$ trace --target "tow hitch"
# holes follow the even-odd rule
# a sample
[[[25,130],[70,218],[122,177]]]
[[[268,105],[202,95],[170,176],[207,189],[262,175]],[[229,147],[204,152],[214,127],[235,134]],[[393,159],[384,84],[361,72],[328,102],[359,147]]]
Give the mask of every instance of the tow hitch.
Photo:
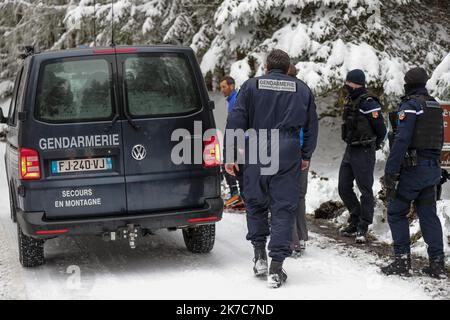
[[[128,240],[131,249],[135,249],[136,247],[136,240],[140,234],[142,234],[141,228],[138,226],[133,225],[135,224],[129,224],[125,227],[120,228],[116,231],[110,232],[105,232],[103,235],[103,239],[106,241],[114,241],[122,239],[127,240]]]

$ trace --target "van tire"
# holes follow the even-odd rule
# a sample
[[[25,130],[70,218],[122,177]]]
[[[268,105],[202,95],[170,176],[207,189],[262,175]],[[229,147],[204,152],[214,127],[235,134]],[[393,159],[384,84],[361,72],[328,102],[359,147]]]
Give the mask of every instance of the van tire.
[[[22,266],[28,268],[40,266],[45,263],[44,252],[44,240],[36,239],[28,236],[23,233],[19,224],[17,224],[18,234],[19,259]]]
[[[196,227],[188,228],[182,230],[183,234],[184,241],[187,248],[190,252],[197,253],[209,253],[213,249],[215,241],[215,224],[211,224],[207,225],[201,225]]]

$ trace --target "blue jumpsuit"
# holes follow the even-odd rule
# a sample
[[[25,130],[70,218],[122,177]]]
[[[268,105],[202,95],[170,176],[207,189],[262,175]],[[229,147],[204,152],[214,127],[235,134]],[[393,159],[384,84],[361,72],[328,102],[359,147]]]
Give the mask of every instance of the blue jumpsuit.
[[[372,188],[374,181],[374,174],[376,147],[382,143],[386,135],[386,128],[381,111],[381,106],[376,100],[372,98],[362,99],[359,106],[359,112],[365,115],[366,119],[370,124],[376,136],[376,142],[367,146],[357,146],[347,145],[339,172],[338,190],[340,196],[350,213],[350,223],[359,229],[359,231],[366,232],[373,219],[374,211],[374,197]],[[355,181],[361,193],[361,197],[359,201],[354,191],[354,181]],[[367,92],[366,88],[361,88],[354,99]]]
[[[429,149],[417,150],[418,158],[418,165],[409,167],[402,165],[404,158],[411,143],[416,121],[424,112],[421,103],[414,98],[400,104],[399,111],[401,115],[394,141],[385,169],[385,175],[395,175],[400,174],[399,182],[397,187],[395,199],[388,204],[388,219],[394,243],[394,251],[396,255],[410,254],[410,239],[409,224],[407,216],[410,210],[411,202],[415,201],[423,237],[428,246],[428,254],[430,258],[443,257],[443,235],[441,223],[436,213],[436,187],[439,183],[441,174],[440,163],[440,150]],[[411,95],[429,95],[426,89],[422,88],[408,94]]]
[[[301,159],[309,160],[316,146],[318,131],[318,122],[314,98],[310,89],[301,81],[285,74],[282,70],[272,69],[267,75],[250,79],[245,82],[239,92],[236,103],[227,120],[227,129],[253,129],[257,131],[261,129],[279,129],[279,169],[274,175],[262,175],[260,170],[263,166],[259,160],[256,164],[246,163],[244,171],[245,197],[247,213],[247,222],[248,230],[247,239],[256,247],[265,247],[267,236],[271,236],[269,246],[269,256],[275,261],[281,262],[292,253],[291,244],[294,219],[298,207],[299,181],[301,165]],[[225,153],[234,146],[225,138]],[[299,136],[300,127],[303,131],[303,145],[300,147]],[[271,213],[271,223],[269,227],[268,215],[269,209]]]

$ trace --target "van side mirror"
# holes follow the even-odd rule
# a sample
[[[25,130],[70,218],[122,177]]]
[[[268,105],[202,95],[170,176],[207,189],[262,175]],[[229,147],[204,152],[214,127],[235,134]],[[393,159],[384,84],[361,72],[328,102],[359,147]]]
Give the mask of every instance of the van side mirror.
[[[211,100],[208,102],[208,105],[210,110],[214,110],[215,108],[215,102]]]
[[[4,117],[3,111],[0,107],[0,123],[6,123],[8,122],[8,118],[6,117]]]

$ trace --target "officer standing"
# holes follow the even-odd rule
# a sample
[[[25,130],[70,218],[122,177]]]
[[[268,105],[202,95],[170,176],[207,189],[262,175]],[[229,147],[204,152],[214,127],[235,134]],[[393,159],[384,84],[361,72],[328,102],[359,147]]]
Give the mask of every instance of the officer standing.
[[[310,164],[309,160],[302,160],[301,165],[300,182],[299,203],[297,211],[297,214],[294,219],[293,237],[292,246],[293,251],[292,256],[293,258],[297,258],[301,256],[304,252],[306,248],[306,241],[308,241],[308,231],[306,219],[306,209],[305,198],[307,191],[308,179],[308,175]],[[291,64],[289,68],[288,75],[297,78],[297,74],[298,72],[294,64]],[[300,144],[302,147],[303,141],[303,131],[301,128],[300,133]]]
[[[263,129],[267,130],[276,129],[279,135],[277,143],[278,150],[270,150],[266,147],[272,145],[272,141],[267,141],[264,147],[269,154],[278,151],[279,168],[273,175],[264,175],[261,170],[264,166],[259,158],[256,164],[246,163],[244,169],[245,199],[246,203],[248,232],[247,237],[254,247],[254,271],[256,276],[267,276],[267,265],[266,240],[270,234],[269,255],[272,259],[267,279],[269,287],[276,288],[281,286],[286,281],[287,276],[282,267],[284,260],[292,254],[291,246],[294,217],[297,213],[301,159],[309,161],[316,146],[318,130],[318,123],[315,102],[311,91],[306,84],[287,75],[290,62],[290,57],[284,51],[275,49],[268,55],[266,63],[267,75],[250,79],[245,82],[241,88],[235,106],[229,116],[226,129],[255,129],[260,141]],[[227,138],[227,133],[225,137],[225,156],[233,148],[233,141]],[[227,163],[225,166],[228,173],[233,174],[236,167],[236,163]],[[301,148],[298,135],[300,128],[303,129],[304,140]],[[271,215],[271,224],[269,228],[268,213],[270,209]],[[260,147],[265,144],[258,142]],[[268,140],[273,139],[269,135]]]
[[[243,193],[244,186],[243,183],[243,176],[241,171],[237,171],[236,177],[228,174],[224,172],[225,179],[229,187],[230,191],[230,198],[225,203],[225,207],[234,208],[243,206],[243,200],[241,196]],[[229,114],[232,111],[238,94],[236,87],[235,80],[230,76],[225,76],[219,81],[220,90],[223,95],[226,99],[227,103],[227,110]]]
[[[380,147],[386,135],[386,128],[381,111],[381,106],[377,97],[369,94],[365,86],[365,75],[362,70],[354,69],[347,74],[345,85],[348,94],[343,116],[342,137],[347,145],[339,172],[338,190],[340,196],[350,213],[349,224],[340,230],[342,235],[350,237],[356,235],[356,243],[365,243],[368,226],[372,223],[374,211],[374,198],[372,189],[374,180],[375,153]],[[354,191],[354,180],[361,193],[360,202]]]
[[[412,201],[416,206],[423,238],[428,246],[429,266],[421,270],[426,274],[436,278],[445,278],[446,276],[443,246],[443,235],[441,223],[436,213],[436,187],[439,183],[441,175],[440,162],[441,151],[443,144],[443,117],[442,108],[428,92],[425,86],[429,78],[424,68],[413,68],[405,74],[405,95],[402,99],[399,107],[397,131],[395,135],[392,148],[386,164],[384,180],[386,186],[388,201],[388,221],[392,234],[394,245],[395,260],[389,265],[380,269],[387,275],[397,274],[395,275],[409,276],[411,267],[409,222],[407,217]]]

